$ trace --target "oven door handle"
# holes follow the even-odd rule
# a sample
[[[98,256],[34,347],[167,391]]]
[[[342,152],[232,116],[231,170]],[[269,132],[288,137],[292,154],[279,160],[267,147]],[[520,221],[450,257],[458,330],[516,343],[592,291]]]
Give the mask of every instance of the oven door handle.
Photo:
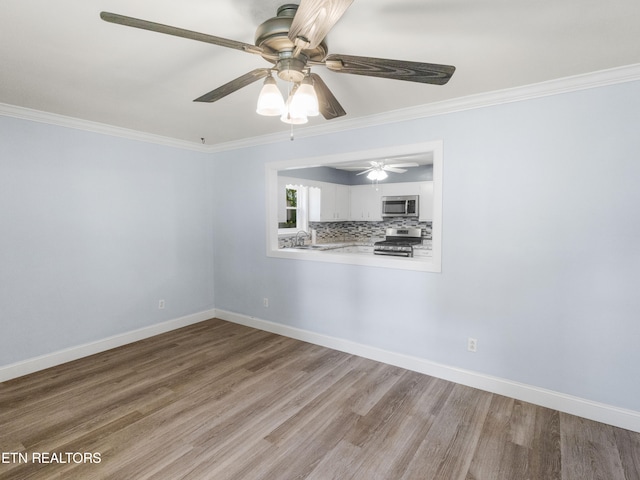
[[[412,252],[408,252],[380,251],[375,251],[374,249],[374,254],[376,255],[397,256],[407,257],[411,257],[413,256]]]

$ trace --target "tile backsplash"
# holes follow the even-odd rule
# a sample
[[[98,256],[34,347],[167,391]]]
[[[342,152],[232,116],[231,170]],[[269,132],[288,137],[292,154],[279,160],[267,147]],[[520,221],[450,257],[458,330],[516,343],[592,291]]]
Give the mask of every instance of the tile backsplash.
[[[385,234],[387,228],[401,228],[406,227],[421,228],[422,232],[423,244],[428,248],[430,247],[432,235],[432,222],[419,221],[411,218],[394,218],[377,222],[365,221],[321,222],[309,222],[309,230],[316,230],[316,243],[359,242],[368,243],[372,244],[377,241],[384,240]],[[287,236],[280,236],[279,239],[280,246],[289,241]]]

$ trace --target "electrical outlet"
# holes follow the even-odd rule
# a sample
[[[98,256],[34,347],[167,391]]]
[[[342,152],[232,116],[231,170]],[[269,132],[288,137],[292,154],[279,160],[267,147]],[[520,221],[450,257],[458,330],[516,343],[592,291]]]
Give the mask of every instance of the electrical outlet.
[[[263,306],[265,307],[269,307],[269,300],[266,296],[264,299],[263,297]]]
[[[477,339],[469,337],[468,339],[467,348],[469,352],[477,352],[477,343],[478,343]]]
[[[165,307],[165,301],[164,299],[160,299],[158,303],[158,309],[164,309]]]

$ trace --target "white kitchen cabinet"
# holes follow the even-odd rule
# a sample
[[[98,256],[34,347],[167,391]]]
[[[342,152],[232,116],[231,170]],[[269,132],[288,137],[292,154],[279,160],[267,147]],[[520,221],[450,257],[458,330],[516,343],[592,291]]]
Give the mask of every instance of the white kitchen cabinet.
[[[433,221],[434,199],[434,181],[428,181],[426,182],[420,182],[419,189],[419,193],[420,197],[419,202],[420,207],[419,214],[419,221]]]
[[[414,195],[420,195],[420,184],[425,182],[401,182],[399,183],[395,183],[381,184],[382,192],[382,196],[391,196]]]
[[[350,204],[349,203],[349,186],[345,185],[335,185],[336,188],[335,193],[335,199],[336,197],[335,206],[336,220],[340,220],[344,221],[349,219]]]
[[[335,213],[336,208],[335,185],[322,185],[320,188],[320,217],[319,221],[330,221],[335,220],[336,212]]]
[[[309,221],[321,221],[321,188],[316,186],[312,186],[314,187],[309,187],[308,194],[309,216]]]
[[[349,186],[322,182],[314,182],[315,188],[311,189],[309,198],[310,204],[310,221],[316,221],[326,222],[333,221],[344,221],[349,219]]]
[[[344,221],[382,221],[381,210],[381,196],[420,195],[420,221],[431,221],[433,217],[433,181],[417,182],[407,182],[384,184],[379,184],[377,189],[369,185],[359,185],[351,186],[314,181],[306,181],[309,185],[309,221],[321,222]]]
[[[381,198],[382,194],[380,190],[375,188],[370,185],[358,185],[350,187],[350,219],[354,221],[381,221]]]

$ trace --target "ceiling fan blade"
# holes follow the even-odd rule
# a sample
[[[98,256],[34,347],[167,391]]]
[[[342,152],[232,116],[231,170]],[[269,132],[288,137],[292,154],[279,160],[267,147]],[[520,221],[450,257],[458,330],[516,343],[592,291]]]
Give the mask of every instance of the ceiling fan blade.
[[[312,73],[310,76],[312,77],[314,89],[318,98],[319,109],[324,118],[328,120],[346,115],[346,112],[332,93],[319,75]]]
[[[404,173],[408,170],[405,169],[397,168],[393,166],[386,166],[382,167],[383,170],[392,172],[397,173]]]
[[[99,15],[104,21],[112,23],[156,32],[189,39],[235,49],[255,54],[260,54],[265,50],[258,46],[201,33],[135,18],[103,11]]]
[[[415,162],[411,162],[407,163],[396,163],[390,164],[387,166],[399,168],[408,167],[415,167],[419,166],[419,164]]]
[[[229,82],[194,100],[194,102],[214,102],[248,85],[269,75],[271,70],[267,68],[263,68],[259,69],[256,69]]]
[[[289,31],[288,38],[298,46],[302,41],[302,48],[314,49],[320,44],[327,34],[348,8],[354,0],[301,0],[300,4],[294,18]],[[299,37],[300,41],[296,42]]]
[[[356,174],[357,175],[362,175],[374,170],[376,169],[374,168],[370,168],[368,169]]]
[[[431,84],[443,85],[447,83],[455,71],[454,66],[375,58],[335,54],[330,54],[325,60],[326,67],[335,72],[385,78]]]

